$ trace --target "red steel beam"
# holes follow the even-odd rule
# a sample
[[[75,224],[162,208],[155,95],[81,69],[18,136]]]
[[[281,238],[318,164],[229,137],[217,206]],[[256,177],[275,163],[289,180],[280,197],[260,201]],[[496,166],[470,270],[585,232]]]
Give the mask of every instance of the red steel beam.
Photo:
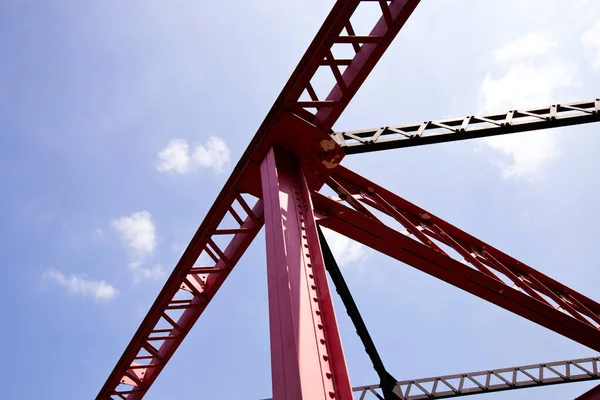
[[[380,2],[382,16],[373,30],[370,39],[355,35],[350,20],[361,1],[355,0],[341,0],[336,3],[240,159],[157,298],[99,393],[97,399],[125,398],[129,400],[142,398],[238,260],[257,233],[261,225],[262,203],[258,202],[253,211],[255,215],[246,220],[243,226],[233,228],[251,229],[237,232],[226,250],[219,252],[229,259],[215,257],[215,265],[226,268],[226,272],[209,272],[205,282],[195,273],[189,274],[201,252],[206,250],[211,236],[224,234],[219,225],[228,212],[238,221],[231,207],[237,193],[249,193],[257,197],[261,197],[260,173],[258,167],[273,144],[281,144],[294,153],[306,150],[308,138],[303,135],[306,130],[315,129],[326,135],[335,121],[346,107],[419,1],[415,0],[394,0],[390,3]],[[324,103],[316,99],[315,114],[307,110],[300,99],[304,90],[316,96],[314,89],[317,70],[323,66],[330,67],[337,82],[328,93],[342,92],[343,96],[333,95]],[[174,331],[156,347],[148,340],[161,318],[171,325]],[[335,163],[326,151],[319,155],[310,148],[311,153],[301,155],[309,162],[332,166],[340,160],[343,154],[336,153]],[[342,60],[334,58],[332,50],[334,45],[350,40],[355,51],[354,57]],[[186,291],[201,299],[174,303],[174,297],[184,285]],[[185,310],[180,321],[169,322],[165,317],[166,310]],[[341,81],[339,66],[347,66]],[[381,20],[387,21],[388,30],[381,29]],[[315,117],[324,105],[328,110]],[[146,362],[149,366],[139,367],[138,362]],[[291,131],[299,138],[290,138]],[[214,248],[212,253],[220,253]],[[312,187],[319,184],[311,182]],[[281,125],[282,120],[289,121]]]
[[[579,396],[574,400],[600,400],[600,385],[598,385],[586,392],[580,396]]]
[[[379,1],[382,15],[367,37],[356,37],[352,41],[353,29],[349,19],[345,25],[348,35],[340,36],[333,39],[335,43],[355,43],[355,55],[346,69],[340,76],[338,67],[331,66],[337,82],[325,100],[331,103],[326,107],[318,108],[313,122],[324,129],[330,129],[343,111],[349,100],[357,91],[410,16],[420,1],[416,0],[395,0],[388,4],[387,1]],[[332,58],[330,50],[325,58]]]
[[[96,399],[110,399],[125,398],[129,400],[142,398],[193,326],[262,226],[263,203],[259,199],[251,211],[241,196],[232,190],[221,205],[219,218],[205,220],[190,243],[146,316],[98,395]],[[215,231],[227,211],[236,199],[250,212],[239,228],[244,229],[233,236],[225,249],[221,249],[211,238],[211,231]],[[198,268],[193,265],[203,251],[214,257],[214,266]]]
[[[404,234],[335,199],[329,198],[317,192],[313,192],[313,200],[316,210],[325,216],[319,223],[407,264],[506,309],[600,352],[600,304],[515,259],[366,179],[340,166],[334,172],[335,185],[342,184],[348,193],[374,209],[395,216],[389,209],[390,205],[413,225],[440,245],[448,246],[461,255],[465,260],[458,260],[443,252],[439,248],[411,236],[409,230]],[[409,224],[402,219],[397,220],[407,228]]]
[[[309,188],[297,158],[290,153],[272,148],[261,165],[261,172],[265,210],[265,231],[267,250],[267,261],[271,346],[273,399],[277,400],[292,399],[320,400],[339,399],[353,400],[352,390],[349,379],[318,237]]]

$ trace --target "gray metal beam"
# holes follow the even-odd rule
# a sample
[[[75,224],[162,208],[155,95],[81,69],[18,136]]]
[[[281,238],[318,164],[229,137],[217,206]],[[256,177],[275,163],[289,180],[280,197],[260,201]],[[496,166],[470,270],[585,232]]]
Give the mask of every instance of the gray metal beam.
[[[439,399],[517,389],[587,381],[599,379],[600,357],[585,358],[561,361],[474,372],[401,381],[397,382],[393,392],[404,400]],[[379,385],[357,386],[353,390],[360,400],[372,398],[383,399]]]
[[[385,127],[356,131],[331,133],[334,140],[344,149],[347,154],[352,154],[446,142],[545,129],[596,122],[600,122],[600,99],[565,104],[557,104],[544,107],[524,110],[510,110],[505,113],[480,116],[467,116],[463,118],[438,121],[427,121],[417,124]]]

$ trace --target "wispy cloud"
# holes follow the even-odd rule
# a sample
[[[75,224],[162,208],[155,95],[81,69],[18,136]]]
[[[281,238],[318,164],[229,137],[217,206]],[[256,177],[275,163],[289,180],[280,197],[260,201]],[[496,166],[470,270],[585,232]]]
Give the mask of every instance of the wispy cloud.
[[[115,230],[119,236],[123,245],[137,258],[143,258],[152,254],[156,246],[156,227],[151,215],[148,211],[144,211],[136,212],[130,216],[125,216],[111,220],[111,225]]]
[[[533,57],[546,55],[556,47],[556,42],[552,40],[546,32],[540,31],[526,34],[513,41],[507,43],[492,52],[493,58],[495,62],[509,62],[529,60]]]
[[[229,148],[223,140],[217,137],[210,137],[205,144],[196,146],[190,155],[190,147],[186,140],[182,139],[172,139],[158,154],[157,170],[161,172],[166,172],[182,174],[186,174],[198,167],[211,169],[216,172],[221,172],[229,165],[231,161]]]
[[[571,86],[575,80],[576,70],[574,65],[561,59],[556,51],[557,43],[550,35],[544,32],[534,32],[507,43],[492,53],[494,67],[504,68],[504,73],[499,77],[494,77],[491,72],[486,75],[481,87],[482,93],[482,112],[486,113],[511,109],[544,105],[552,103],[557,93]],[[508,162],[497,163],[502,169],[504,177],[522,179],[532,181],[540,177],[550,162],[559,155],[557,140],[554,133],[550,131],[486,138],[485,142],[493,149],[501,152],[508,158]]]
[[[210,137],[207,142],[205,147],[201,145],[196,147],[193,158],[199,166],[213,169],[214,171],[221,172],[230,163],[230,153],[229,149],[224,141],[217,137]]]
[[[151,279],[156,280],[161,278],[166,274],[161,266],[147,267],[144,265],[146,260],[153,255],[157,243],[156,234],[156,226],[149,211],[143,211],[134,213],[130,216],[124,216],[112,220],[111,225],[116,232],[122,244],[130,253],[131,261],[128,267],[133,276],[134,282],[138,282],[145,279]]]
[[[323,229],[323,232],[329,246],[336,260],[340,267],[345,267],[351,264],[355,264],[366,259],[367,253],[366,255],[365,246],[333,231],[328,229]]]
[[[97,228],[93,230],[91,234],[91,238],[93,242],[97,243],[103,240],[104,238],[104,232],[101,228]]]
[[[87,279],[75,276],[74,275],[66,276],[62,273],[54,269],[48,269],[43,274],[42,279],[54,282],[63,287],[67,288],[70,293],[94,297],[96,301],[107,301],[113,299],[118,293],[117,289],[103,280],[100,281]]]
[[[189,144],[183,139],[173,139],[168,142],[167,146],[158,153],[158,161],[157,170],[161,172],[169,172],[181,174],[185,174],[190,171],[191,161],[189,154]]]
[[[581,35],[581,40],[587,50],[593,57],[592,64],[595,69],[600,69],[600,21],[598,21]]]
[[[128,268],[132,275],[134,284],[144,280],[159,280],[166,276],[166,272],[162,266],[157,264],[151,267],[145,266],[140,262],[131,262],[128,264]]]

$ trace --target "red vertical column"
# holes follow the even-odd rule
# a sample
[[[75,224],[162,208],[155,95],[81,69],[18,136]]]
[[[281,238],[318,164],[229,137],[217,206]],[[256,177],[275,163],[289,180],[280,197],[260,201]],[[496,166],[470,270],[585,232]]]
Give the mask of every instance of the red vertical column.
[[[271,148],[261,165],[261,173],[265,218],[271,346],[273,400],[294,399],[315,400],[328,399],[353,399],[351,388],[318,238],[312,204],[307,184],[296,156],[276,148]]]

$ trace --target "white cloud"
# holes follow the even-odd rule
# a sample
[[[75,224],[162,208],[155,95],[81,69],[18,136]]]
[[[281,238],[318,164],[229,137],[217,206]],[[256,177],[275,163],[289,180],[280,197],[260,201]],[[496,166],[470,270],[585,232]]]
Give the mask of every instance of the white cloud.
[[[574,65],[559,58],[555,50],[557,44],[547,33],[535,32],[523,36],[505,45],[493,52],[494,64],[503,64],[506,69],[504,74],[497,78],[488,72],[482,84],[482,113],[486,113],[546,105],[556,102],[556,94],[572,86],[576,75],[576,69]],[[485,142],[493,149],[499,151],[508,157],[509,162],[496,162],[502,168],[504,177],[525,179],[531,181],[541,176],[549,163],[559,155],[557,138],[551,130],[534,133],[528,133],[486,138]]]
[[[197,167],[209,168],[217,172],[221,172],[230,164],[230,151],[225,142],[221,139],[217,137],[210,137],[205,145],[197,145],[190,157],[190,147],[185,139],[174,139],[169,142],[166,147],[159,152],[158,159],[157,170],[161,172],[169,172],[183,174],[187,174]]]
[[[144,210],[133,214],[130,216],[125,216],[111,220],[111,225],[118,234],[124,247],[131,251],[135,258],[142,259],[152,254],[156,246],[156,230],[154,222],[150,213]]]
[[[538,32],[534,32],[524,35],[513,41],[507,43],[492,53],[495,62],[502,62],[517,61],[533,57],[547,54],[551,50],[556,47],[556,43],[552,41],[549,35],[545,32],[540,31]]]
[[[101,228],[97,228],[91,233],[92,241],[96,242],[100,242],[104,237],[104,232]]]
[[[597,21],[596,23],[582,34],[581,39],[582,42],[588,51],[593,55],[593,59],[592,64],[594,68],[600,69],[600,21]]]
[[[230,163],[230,152],[225,142],[219,138],[215,137],[210,137],[206,144],[206,148],[200,145],[196,147],[193,158],[201,167],[211,168],[219,173]]]
[[[42,279],[52,281],[63,287],[66,287],[70,293],[79,294],[86,296],[92,296],[98,301],[107,301],[115,297],[118,293],[117,289],[103,280],[102,281],[90,280],[78,277],[72,275],[68,277],[62,273],[53,269],[49,269],[44,272]]]
[[[152,280],[156,281],[161,279],[166,276],[166,272],[161,265],[156,265],[152,267],[147,267],[143,266],[141,262],[131,262],[128,266],[129,271],[132,273],[134,283],[137,283],[143,280]]]
[[[184,139],[174,139],[168,142],[166,147],[159,152],[158,157],[159,161],[157,167],[158,171],[165,172],[170,172],[182,174],[187,174],[190,170],[190,166],[191,162],[189,154],[189,146]]]
[[[128,266],[135,283],[145,279],[157,280],[165,276],[166,274],[161,266],[145,267],[144,263],[147,258],[153,255],[157,243],[156,234],[156,227],[151,215],[148,211],[141,211],[135,213],[130,216],[125,216],[111,220],[111,225],[118,235],[122,244],[129,251],[132,260]]]
[[[366,258],[365,246],[331,230],[327,229],[323,229],[323,232],[329,246],[339,266],[344,267],[350,264],[362,261]]]

